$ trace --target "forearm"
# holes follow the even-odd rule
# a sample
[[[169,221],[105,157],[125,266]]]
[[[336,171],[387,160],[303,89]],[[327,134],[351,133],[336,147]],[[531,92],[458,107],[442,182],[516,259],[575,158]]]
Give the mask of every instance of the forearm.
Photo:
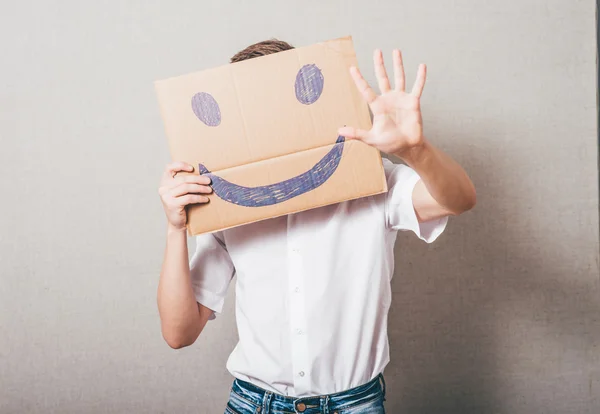
[[[199,310],[192,287],[188,258],[187,236],[185,230],[176,230],[169,228],[167,232],[167,238],[164,259],[160,277],[157,298],[163,336],[169,345],[174,348],[178,348],[189,345],[195,341],[204,325]]]
[[[427,189],[436,202],[452,214],[459,214],[470,209],[475,205],[476,197],[474,186],[467,174],[461,166],[449,156],[424,139],[423,144],[396,155],[404,161],[418,173]]]

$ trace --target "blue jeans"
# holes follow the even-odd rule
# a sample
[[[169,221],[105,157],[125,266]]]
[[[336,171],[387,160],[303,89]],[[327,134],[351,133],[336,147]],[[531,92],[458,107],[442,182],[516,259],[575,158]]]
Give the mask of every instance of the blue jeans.
[[[368,383],[339,393],[302,398],[288,397],[265,390],[247,382],[237,379],[233,383],[230,394],[230,398],[225,410],[225,414],[385,414],[383,403],[385,399],[385,382],[381,374]]]

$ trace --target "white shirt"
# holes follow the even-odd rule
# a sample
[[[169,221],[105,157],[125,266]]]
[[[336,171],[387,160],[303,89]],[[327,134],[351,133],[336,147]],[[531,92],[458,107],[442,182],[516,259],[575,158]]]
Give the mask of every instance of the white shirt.
[[[340,392],[366,383],[381,373],[389,360],[387,329],[387,316],[391,301],[391,280],[394,269],[394,244],[398,230],[410,230],[427,242],[433,242],[445,229],[447,218],[419,224],[412,204],[412,191],[420,177],[411,168],[383,160],[389,191],[385,194],[371,196],[259,222],[197,237],[197,249],[190,263],[192,282],[197,301],[217,313],[221,312],[230,281],[236,275],[236,313],[239,341],[228,360],[227,367],[233,376],[282,395],[302,397]]]

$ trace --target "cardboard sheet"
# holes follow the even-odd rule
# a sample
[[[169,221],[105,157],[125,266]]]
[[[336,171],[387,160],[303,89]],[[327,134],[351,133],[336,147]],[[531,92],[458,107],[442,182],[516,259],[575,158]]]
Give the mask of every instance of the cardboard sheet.
[[[337,128],[347,125],[369,130],[371,124],[367,106],[359,94],[349,74],[349,67],[357,64],[351,38],[346,37],[155,82],[159,104],[173,160],[183,161],[195,166],[194,174],[208,174],[212,180],[213,191],[207,204],[190,206],[188,210],[188,228],[191,235],[216,231],[261,220],[387,191],[381,158],[378,151],[360,142],[338,137]]]

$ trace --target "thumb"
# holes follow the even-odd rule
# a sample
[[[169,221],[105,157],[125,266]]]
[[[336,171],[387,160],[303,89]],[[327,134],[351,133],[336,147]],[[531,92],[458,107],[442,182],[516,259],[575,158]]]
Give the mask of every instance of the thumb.
[[[369,133],[370,132],[365,130],[359,129],[352,127],[343,127],[338,129],[338,134],[344,136],[345,138],[352,139],[364,140],[368,138]]]

